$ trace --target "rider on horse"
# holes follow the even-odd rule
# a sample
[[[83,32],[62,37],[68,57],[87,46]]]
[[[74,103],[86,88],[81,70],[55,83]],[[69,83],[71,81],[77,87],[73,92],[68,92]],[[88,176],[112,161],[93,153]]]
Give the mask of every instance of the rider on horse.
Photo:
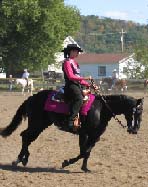
[[[112,73],[112,88],[114,88],[116,83],[119,78],[119,76],[116,69],[114,69]]]
[[[24,74],[23,72],[22,78],[26,80],[27,81],[27,85],[28,87],[28,83],[29,75],[30,75],[27,69],[24,69]]]
[[[85,77],[85,78],[80,76],[80,68],[78,64],[75,59],[78,56],[79,52],[83,52],[83,50],[75,44],[68,44],[67,47],[61,52],[64,52],[64,57],[65,59],[63,63],[63,68],[62,68],[64,73],[65,85],[64,91],[66,99],[68,99],[68,102],[70,102],[70,113],[68,123],[70,129],[73,129],[75,119],[78,118],[78,114],[81,107],[83,103],[82,85],[83,86],[89,87],[90,86],[88,82],[84,81],[86,80],[90,80],[92,78],[90,77]]]

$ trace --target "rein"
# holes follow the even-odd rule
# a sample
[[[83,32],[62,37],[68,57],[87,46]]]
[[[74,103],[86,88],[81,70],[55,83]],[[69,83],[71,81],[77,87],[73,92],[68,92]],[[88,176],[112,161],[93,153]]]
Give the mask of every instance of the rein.
[[[128,126],[126,126],[117,118],[115,114],[112,110],[110,106],[109,106],[107,102],[99,90],[100,89],[96,89],[95,87],[95,83],[93,79],[91,79],[91,84],[95,92],[95,94],[99,95],[99,97],[100,95],[102,100],[105,104],[105,105],[111,113],[113,118],[116,120],[114,121],[117,121],[121,127],[125,128]]]

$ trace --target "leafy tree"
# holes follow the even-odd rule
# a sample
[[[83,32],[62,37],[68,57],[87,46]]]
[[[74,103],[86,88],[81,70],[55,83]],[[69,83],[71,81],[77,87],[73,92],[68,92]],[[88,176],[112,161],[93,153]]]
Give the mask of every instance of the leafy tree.
[[[137,61],[138,61],[142,64],[140,65],[144,67],[143,70],[142,74],[143,78],[148,78],[148,42],[146,41],[147,42],[138,44],[135,48],[135,52]]]
[[[64,0],[20,0],[22,1],[14,0],[4,0],[0,2],[0,52],[3,58],[3,62],[7,73],[11,73],[21,71],[26,67],[30,70],[37,70],[43,67],[43,68],[48,66],[46,65],[54,62],[54,55],[57,51],[61,50],[61,45],[63,41],[67,35],[74,35],[79,28],[80,19],[79,12],[75,7],[68,6],[64,5]]]

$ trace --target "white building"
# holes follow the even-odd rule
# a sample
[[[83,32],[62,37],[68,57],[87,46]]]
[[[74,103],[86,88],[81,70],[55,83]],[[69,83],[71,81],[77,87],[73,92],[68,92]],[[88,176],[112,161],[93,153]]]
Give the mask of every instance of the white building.
[[[119,75],[119,78],[131,78],[133,72],[135,68],[135,64],[137,65],[141,64],[136,62],[134,58],[134,54],[122,54],[124,53],[118,54],[114,54],[108,53],[100,54],[86,53],[85,53],[78,56],[77,60],[80,66],[82,76],[86,76],[90,75],[95,79],[100,79],[106,77],[111,77],[112,75],[113,70],[116,69]]]
[[[116,69],[119,75],[119,78],[134,78],[134,71],[135,73],[137,67],[140,67],[141,72],[145,69],[139,65],[141,64],[137,62],[134,58],[134,54],[116,53],[105,53],[101,54],[89,53],[85,53],[85,52],[78,55],[77,60],[80,66],[81,70],[81,74],[82,76],[86,76],[90,75],[95,79],[100,79],[106,77],[111,77],[112,75],[113,70]],[[63,52],[55,53],[55,57],[56,63],[48,66],[48,71],[54,71],[58,73],[62,73],[62,63],[64,59],[64,55]],[[67,36],[63,43],[63,48],[67,46],[69,44],[76,44],[80,47],[74,39],[70,36]]]
[[[6,73],[0,73],[0,78],[6,78]]]
[[[48,71],[55,71],[57,73],[62,73],[62,63],[64,59],[64,53],[63,52],[59,52],[55,54],[55,59],[56,63],[54,64],[52,64],[48,65]],[[74,39],[70,36],[66,37],[64,41],[62,47],[63,45],[63,48],[67,47],[68,44],[76,44],[80,47]]]

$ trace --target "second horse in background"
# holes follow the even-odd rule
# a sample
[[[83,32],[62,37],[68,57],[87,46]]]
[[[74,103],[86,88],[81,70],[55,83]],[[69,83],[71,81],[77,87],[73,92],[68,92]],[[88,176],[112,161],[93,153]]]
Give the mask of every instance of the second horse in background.
[[[25,93],[25,89],[27,89],[28,93],[29,93],[29,91],[32,96],[33,88],[33,80],[31,79],[28,80],[28,86],[27,84],[27,80],[26,80],[22,78],[18,78],[17,80],[16,78],[16,83],[17,85],[21,85],[22,89],[22,95],[26,94]]]

